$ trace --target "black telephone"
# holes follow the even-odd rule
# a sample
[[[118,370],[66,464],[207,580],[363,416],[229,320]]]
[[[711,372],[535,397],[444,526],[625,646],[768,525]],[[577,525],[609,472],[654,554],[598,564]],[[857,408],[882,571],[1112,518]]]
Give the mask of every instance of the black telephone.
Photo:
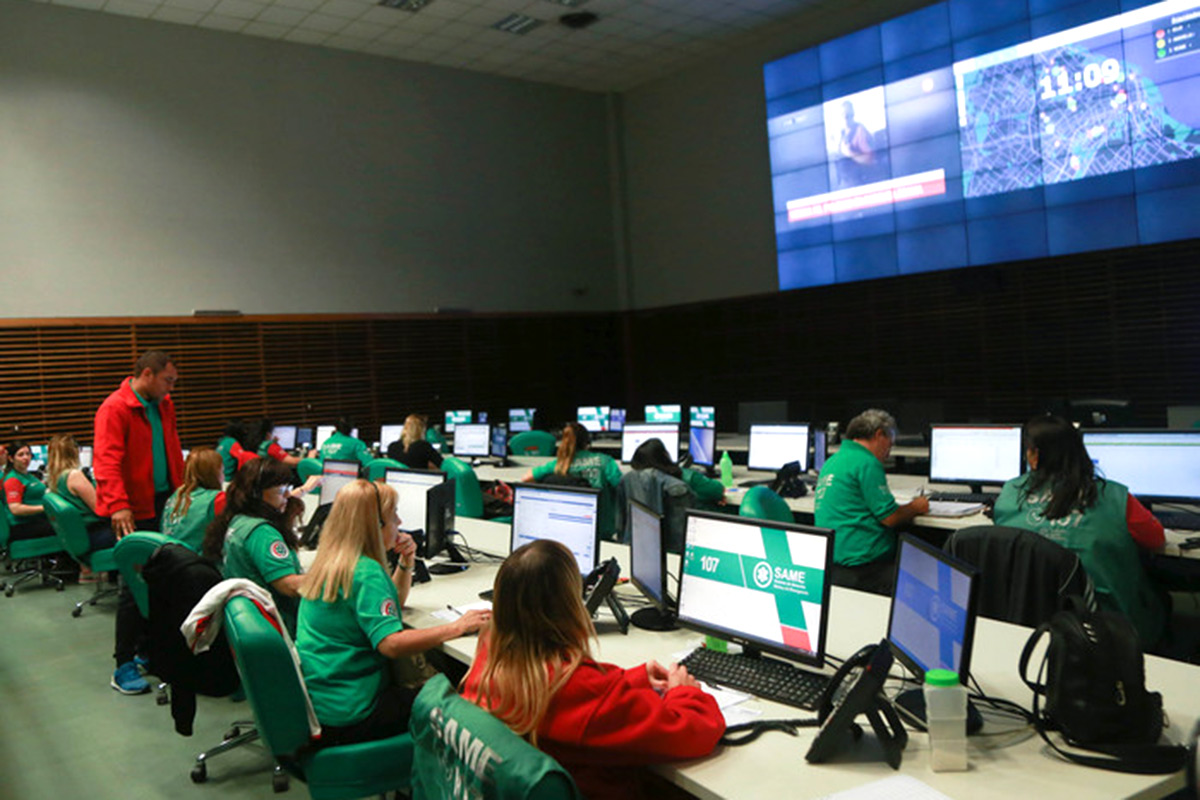
[[[798,461],[793,461],[785,464],[779,468],[775,478],[768,487],[782,498],[798,498],[806,496],[808,490],[806,485],[801,478],[801,473]]]
[[[867,645],[845,661],[835,674],[818,702],[818,717],[821,727],[805,758],[811,763],[824,763],[844,745],[848,732],[855,742],[862,738],[862,728],[854,720],[860,714],[865,713],[884,750],[887,763],[894,769],[899,769],[903,750],[907,743],[907,733],[890,702],[883,696],[881,690],[893,662],[893,656],[887,639],[876,645]],[[851,687],[835,706],[835,698],[841,685],[853,670],[861,667],[861,671]]]
[[[623,634],[628,634],[629,616],[613,592],[615,586],[620,574],[620,567],[616,558],[610,558],[599,565],[583,578],[583,587],[585,606],[589,615],[594,615],[602,603],[606,603],[612,611]]]

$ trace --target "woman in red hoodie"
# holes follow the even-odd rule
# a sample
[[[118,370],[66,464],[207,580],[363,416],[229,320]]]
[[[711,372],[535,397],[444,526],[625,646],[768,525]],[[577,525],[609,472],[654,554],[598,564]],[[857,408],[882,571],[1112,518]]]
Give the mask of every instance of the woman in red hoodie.
[[[473,666],[464,680],[463,695],[505,722],[510,728],[553,757],[570,772],[586,798],[633,798],[642,796],[649,771],[627,767],[705,756],[712,751],[724,732],[725,722],[716,702],[679,664],[666,668],[654,662],[628,669],[596,662],[589,651],[594,629],[582,601],[582,587],[577,561],[565,545],[549,540],[536,540],[514,551],[501,567],[495,579],[492,624],[481,636]]]

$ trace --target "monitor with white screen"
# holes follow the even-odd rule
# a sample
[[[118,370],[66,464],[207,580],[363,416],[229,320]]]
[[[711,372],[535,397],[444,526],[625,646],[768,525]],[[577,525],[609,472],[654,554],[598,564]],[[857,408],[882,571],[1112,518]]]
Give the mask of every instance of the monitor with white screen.
[[[468,424],[472,422],[472,410],[446,410],[444,416],[444,432],[448,433],[455,432],[457,424]]]
[[[644,418],[647,423],[674,423],[678,424],[682,422],[682,406],[679,404],[655,405],[646,404],[644,408]]]
[[[656,438],[662,441],[672,461],[678,460],[679,442],[679,427],[674,424],[650,423],[630,423],[625,426],[622,432],[621,460],[627,463],[631,461],[634,453],[639,446],[646,441]]]
[[[590,432],[601,432],[609,430],[610,406],[579,406],[577,410],[576,421]]]
[[[448,475],[438,470],[386,469],[385,474],[385,481],[398,492],[397,513],[401,521],[400,529],[405,531],[425,530],[427,509],[426,494],[430,488],[446,481]]]
[[[319,505],[323,506],[333,503],[337,493],[342,487],[358,478],[360,464],[356,462],[325,460],[322,469],[323,480],[321,486]]]
[[[715,406],[690,406],[689,419],[690,427],[695,428],[710,428],[715,429]]]
[[[800,472],[807,471],[809,448],[809,426],[806,422],[799,424],[755,424],[750,427],[749,441],[748,468],[754,470],[777,470],[785,464],[795,461],[799,463]]]
[[[563,544],[575,555],[581,574],[585,575],[597,567],[599,553],[599,531],[597,523],[599,491],[591,488],[534,484],[515,484],[513,488],[513,516],[511,538],[512,550],[537,539],[552,539]]]
[[[491,432],[489,454],[492,458],[506,459],[508,455],[508,428],[505,424],[501,423],[492,426]]]
[[[80,468],[91,468],[93,461],[93,446],[89,445],[83,445],[79,447],[79,452]]]
[[[715,462],[715,429],[692,427],[689,431],[689,453],[694,464],[701,466],[713,466]]]
[[[828,529],[705,513],[688,510],[681,566],[677,617],[682,626],[740,644],[749,651],[762,650],[819,667],[823,665],[826,640],[834,533]]]
[[[1200,430],[1149,431],[1119,430],[1085,430],[1083,434],[1084,444],[1100,475],[1123,484],[1139,499],[1153,501],[1200,503]]]
[[[288,451],[292,450],[296,447],[297,427],[293,425],[276,425],[273,432],[277,442],[281,448]]]
[[[610,409],[609,424],[608,431],[618,433],[623,431],[625,425],[626,415],[626,409],[614,407]]]
[[[385,424],[380,426],[380,444],[385,451],[389,445],[395,442],[401,441],[403,430],[403,424]]]
[[[485,457],[489,455],[490,437],[490,428],[489,424],[469,423],[460,423],[456,425],[453,447],[454,456],[464,457]]]
[[[509,416],[508,429],[513,433],[523,432],[532,430],[536,408],[509,408]]]
[[[977,485],[999,485],[1021,474],[1022,460],[1021,425],[932,425],[930,435],[930,481],[947,483],[967,483]]]
[[[675,628],[673,604],[667,589],[666,553],[662,517],[647,506],[630,499],[627,520],[628,520],[630,580],[651,602],[652,606],[638,610],[631,615],[630,621],[637,627],[649,630],[670,630]]]
[[[316,428],[316,441],[313,446],[320,447],[336,431],[336,427],[332,425],[318,425]],[[353,428],[350,433],[351,438],[357,438],[359,434],[359,428]]]

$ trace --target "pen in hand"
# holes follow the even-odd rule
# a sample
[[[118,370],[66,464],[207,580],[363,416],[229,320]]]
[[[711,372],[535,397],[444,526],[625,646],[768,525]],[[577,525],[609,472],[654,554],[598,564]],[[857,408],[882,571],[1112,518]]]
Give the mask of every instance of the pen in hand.
[[[451,605],[447,604],[446,607],[449,611],[453,612],[457,617],[462,617],[463,613]]]

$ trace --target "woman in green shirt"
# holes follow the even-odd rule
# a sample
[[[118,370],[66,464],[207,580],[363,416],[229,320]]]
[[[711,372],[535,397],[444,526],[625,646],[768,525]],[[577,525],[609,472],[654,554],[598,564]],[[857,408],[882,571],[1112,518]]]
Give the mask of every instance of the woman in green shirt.
[[[340,489],[322,531],[318,552],[311,569],[300,583],[301,599],[296,643],[308,691],[322,728],[320,747],[381,739],[405,732],[415,691],[389,682],[388,660],[419,653],[479,629],[490,619],[490,612],[471,610],[451,623],[419,629],[405,629],[399,612],[409,593],[417,546],[409,535],[400,533],[396,491],[391,486],[359,479]],[[389,572],[385,559],[387,549],[400,554],[396,567]]]
[[[46,491],[46,486],[28,471],[32,458],[32,449],[27,442],[19,440],[11,443],[8,448],[10,458],[4,473],[4,487],[10,531],[10,540],[32,539],[53,536],[54,532],[43,510],[42,499]]]
[[[58,435],[51,439],[48,448],[46,479],[47,490],[60,496],[78,510],[87,529],[91,551],[112,547],[116,541],[110,520],[99,517],[96,513],[96,486],[80,467],[79,447],[72,436]],[[81,581],[91,572],[84,566],[85,572],[81,572]]]
[[[198,447],[191,451],[185,464],[183,482],[167,501],[161,520],[161,532],[176,539],[195,552],[201,551],[206,530],[216,516],[222,513],[226,504],[226,496],[221,487],[224,463],[222,456],[216,449],[209,447]]]
[[[523,477],[524,481],[540,481],[550,475],[573,476],[585,479],[591,487],[596,489],[613,488],[619,486],[622,477],[619,465],[611,456],[590,451],[590,433],[577,422],[569,422],[564,426],[558,445],[556,459],[534,468]]]
[[[683,481],[694,494],[697,501],[692,507],[705,510],[715,510],[725,502],[725,490],[720,481],[709,478],[696,470],[679,466],[671,460],[670,456],[661,440],[654,438],[643,442],[635,451],[630,463],[633,470],[654,469]]]

